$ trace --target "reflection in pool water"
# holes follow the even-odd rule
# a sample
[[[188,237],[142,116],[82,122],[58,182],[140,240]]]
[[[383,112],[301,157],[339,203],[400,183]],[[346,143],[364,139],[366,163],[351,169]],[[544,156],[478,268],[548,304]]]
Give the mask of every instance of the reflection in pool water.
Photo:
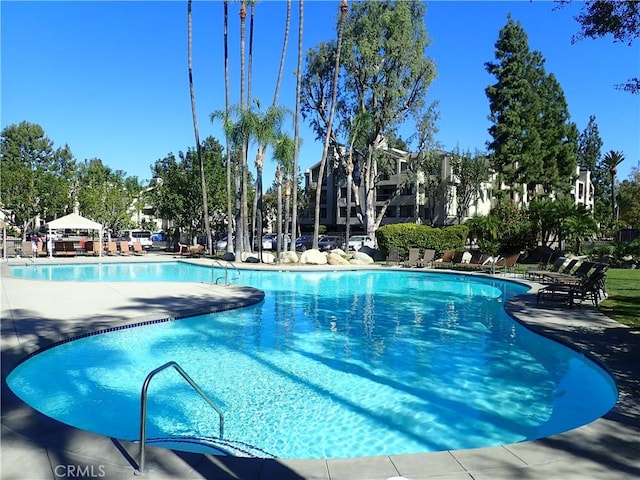
[[[242,271],[240,282],[266,291],[265,302],[248,308],[95,335],[65,343],[33,356],[15,369],[7,380],[13,391],[31,406],[54,418],[77,427],[124,440],[138,439],[140,390],[147,373],[166,362],[175,360],[225,412],[225,440],[219,442],[217,414],[171,369],[158,375],[150,385],[148,435],[151,440],[190,450],[194,445],[170,442],[193,437],[233,454],[304,458],[327,458],[412,453],[496,445],[544,437],[582,425],[602,416],[615,402],[617,392],[608,374],[583,356],[525,329],[504,313],[504,301],[527,290],[524,285],[488,278],[425,272],[386,271],[292,272]],[[65,271],[30,268],[12,272],[55,279],[102,278],[143,281],[166,280],[210,281],[211,269],[182,263],[166,264],[107,265],[102,272],[77,266]]]

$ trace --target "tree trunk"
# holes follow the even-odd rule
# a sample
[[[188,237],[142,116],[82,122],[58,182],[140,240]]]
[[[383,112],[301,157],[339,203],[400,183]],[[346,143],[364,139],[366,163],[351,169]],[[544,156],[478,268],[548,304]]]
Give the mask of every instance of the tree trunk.
[[[303,58],[303,36],[304,14],[304,0],[299,0],[299,21],[298,44],[298,54],[296,90],[296,101],[294,127],[294,156],[292,178],[293,176],[293,197],[292,224],[291,235],[292,239],[291,246],[292,252],[295,252],[295,232],[297,228],[297,200],[298,180],[297,175],[298,169],[300,138],[299,133],[301,94]]]
[[[231,146],[229,136],[226,134],[226,157],[227,161],[226,170],[227,202],[227,252],[233,252],[233,242],[231,241],[234,229],[233,228],[232,173],[232,165]],[[226,117],[228,118],[230,111],[229,77],[228,54],[228,0],[224,0],[223,7],[224,5],[224,61],[225,83],[225,105]]]
[[[320,203],[321,198],[323,177],[326,166],[329,142],[332,132],[332,125],[335,111],[337,95],[338,81],[340,70],[340,58],[342,42],[344,22],[346,15],[348,11],[347,0],[343,0],[340,8],[341,12],[338,30],[338,34],[332,91],[332,97],[329,118],[327,124],[327,130],[319,169],[315,199],[314,224],[314,234],[313,247],[317,248],[318,243],[319,231]]]
[[[192,115],[196,145],[197,156],[200,168],[204,223],[206,235],[206,247],[207,251],[211,252],[211,233],[208,210],[208,200],[205,173],[199,137],[196,109],[192,70],[192,0],[188,0],[188,71],[190,91]]]

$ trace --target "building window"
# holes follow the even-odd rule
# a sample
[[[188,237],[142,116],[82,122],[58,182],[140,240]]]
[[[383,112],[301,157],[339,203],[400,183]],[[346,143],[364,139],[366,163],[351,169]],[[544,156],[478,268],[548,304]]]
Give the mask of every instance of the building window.
[[[385,213],[385,217],[394,218],[398,215],[396,215],[397,210],[395,206],[388,206],[386,211]]]
[[[412,217],[414,212],[414,206],[410,205],[402,205],[404,206],[400,206],[400,217]]]
[[[381,187],[376,190],[376,201],[381,202],[385,201],[392,197],[394,193],[395,189],[395,187]]]

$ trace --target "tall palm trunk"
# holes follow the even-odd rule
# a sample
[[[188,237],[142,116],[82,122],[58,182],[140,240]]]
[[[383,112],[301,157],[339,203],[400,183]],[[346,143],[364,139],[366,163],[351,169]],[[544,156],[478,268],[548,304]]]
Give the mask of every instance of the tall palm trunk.
[[[246,104],[248,108],[251,105],[252,97],[252,70],[253,48],[254,29],[255,7],[258,0],[249,0],[251,9],[250,10],[249,43],[248,70],[247,75],[247,99]],[[248,225],[248,183],[249,179],[248,164],[247,160],[247,168],[244,173],[244,183],[247,187],[246,192],[242,192],[247,196],[243,201],[243,205],[245,205],[245,218]],[[251,230],[250,231],[252,237],[256,232],[256,213],[258,209],[258,203],[260,200],[257,194],[254,199],[254,206],[252,214]],[[244,247],[249,251],[252,251],[252,245],[247,234],[247,242]],[[248,151],[248,140],[247,138],[247,153]],[[261,233],[258,234],[261,240]]]
[[[247,196],[247,190],[245,180],[245,174],[247,167],[247,153],[248,147],[246,139],[242,138],[240,168],[237,169],[238,173],[236,184],[239,188],[238,192],[239,196],[236,215],[236,258],[240,258],[244,250],[245,240],[246,212],[245,208]],[[241,72],[240,87],[240,100],[241,110],[244,111],[245,101],[245,31],[246,9],[246,0],[242,0],[240,11],[240,68]]]
[[[276,169],[277,196],[277,219],[276,232],[278,240],[282,238],[282,180],[283,182],[282,173],[282,169],[279,164]],[[276,262],[280,262],[281,243],[283,242],[279,241],[277,243]]]
[[[299,134],[300,112],[301,96],[302,74],[303,33],[304,17],[304,0],[299,0],[299,21],[298,44],[298,58],[297,71],[296,94],[296,101],[294,127],[294,156],[292,178],[293,184],[292,186],[293,190],[292,207],[291,236],[292,240],[291,245],[291,251],[295,253],[295,242],[297,226],[297,200],[298,180],[297,176],[299,159],[299,147],[300,139]],[[318,246],[316,241],[313,246]]]
[[[258,243],[258,247],[261,259],[262,261],[262,245],[261,238],[263,231],[263,172],[264,154],[266,150],[266,145],[259,145],[256,157],[256,168],[257,172],[256,187],[256,199],[254,212],[257,220],[257,225],[256,229],[259,236]],[[284,38],[278,75],[275,90],[273,102],[273,107],[277,107],[277,104],[286,55],[286,48],[288,41],[290,23],[291,9],[291,0],[287,0],[287,9]],[[278,238],[281,238],[282,231],[278,231]],[[280,176],[279,186],[282,180]],[[281,176],[281,169],[279,173]],[[281,189],[279,193],[281,196]]]
[[[325,171],[330,138],[332,131],[332,125],[335,112],[340,63],[340,57],[342,42],[344,21],[348,10],[347,0],[343,0],[340,8],[341,14],[338,29],[338,34],[332,90],[332,96],[331,105],[324,145],[319,169],[315,199],[314,226],[314,235],[313,246],[317,249],[319,232],[320,202],[321,198],[323,177]]]
[[[226,136],[226,157],[227,161],[226,170],[227,200],[227,252],[233,252],[233,242],[230,240],[233,235],[233,225],[232,178],[232,168],[231,143],[228,133]],[[229,74],[228,57],[228,0],[224,0],[223,4],[224,8],[224,61],[225,83],[225,108],[226,116],[228,119],[230,112]]]
[[[211,232],[208,211],[208,201],[204,165],[199,137],[199,133],[197,119],[194,87],[193,83],[192,66],[192,0],[188,0],[188,71],[190,91],[192,115],[196,145],[197,157],[199,162],[200,170],[201,183],[205,231],[207,236],[206,245],[207,250],[210,251],[211,237]]]

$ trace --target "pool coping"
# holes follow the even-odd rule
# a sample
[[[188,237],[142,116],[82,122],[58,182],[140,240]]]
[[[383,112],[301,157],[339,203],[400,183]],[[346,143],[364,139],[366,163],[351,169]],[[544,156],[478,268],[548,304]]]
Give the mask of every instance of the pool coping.
[[[623,351],[611,352],[611,345],[626,342],[632,354],[640,352],[640,333],[612,321],[587,304],[571,309],[550,305],[535,306],[536,284],[518,279],[520,283],[531,285],[532,291],[509,300],[505,307],[510,315],[527,328],[571,346],[600,362],[612,373],[620,389],[620,399],[614,408],[602,418],[582,427],[544,439],[503,446],[419,454],[322,460],[252,459],[193,454],[153,447],[147,449],[146,479],[164,478],[320,479],[331,480],[385,479],[399,476],[414,480],[433,478],[453,479],[510,478],[520,477],[536,479],[564,478],[635,478],[640,476],[640,385],[640,363]],[[67,334],[89,329],[87,325],[78,325],[77,318],[96,308],[98,302],[110,303],[110,322],[134,323],[144,318],[131,298],[148,299],[153,308],[167,307],[160,302],[167,295],[180,299],[186,297],[201,301],[226,303],[230,288],[171,283],[170,287],[149,289],[140,284],[136,286],[107,285],[105,294],[96,299],[94,282],[74,284],[75,297],[83,299],[80,305],[67,305],[68,317],[57,311],[56,324],[65,327],[43,333],[18,331],[15,320],[45,323],[48,302],[65,303],[64,292],[51,292],[51,282],[15,279],[7,271],[11,260],[0,265],[2,287],[2,408],[1,479],[69,478],[80,472],[92,476],[118,479],[134,474],[134,461],[137,457],[137,445],[120,443],[61,424],[44,416],[22,403],[6,386],[6,374],[27,351],[52,341],[55,333]],[[137,261],[177,261],[172,256],[151,254]],[[238,268],[266,268],[289,269],[287,265],[267,266],[256,264],[237,264]],[[331,266],[322,269],[345,269],[398,268],[380,265],[359,267],[350,265],[342,268]],[[129,258],[116,258],[104,262],[129,262]],[[194,259],[189,262],[207,265],[207,260]],[[241,294],[232,297],[239,305],[243,299]],[[64,262],[54,259],[50,263],[72,263],[66,258]],[[293,266],[295,270],[320,268]],[[429,270],[411,269],[412,273]]]

